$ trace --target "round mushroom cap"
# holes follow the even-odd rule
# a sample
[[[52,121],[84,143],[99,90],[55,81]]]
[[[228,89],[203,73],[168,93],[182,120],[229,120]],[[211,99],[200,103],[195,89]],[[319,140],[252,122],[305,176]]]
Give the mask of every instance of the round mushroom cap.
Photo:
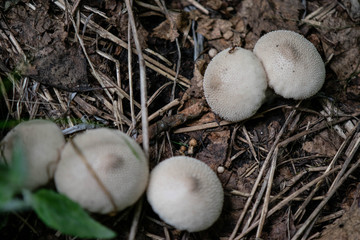
[[[79,204],[84,208],[92,212],[106,214],[118,210],[122,210],[136,202],[144,192],[147,185],[149,174],[148,160],[139,145],[131,138],[120,131],[104,128],[89,130],[81,134],[76,135],[73,139],[66,144],[61,154],[61,159],[57,167],[55,174],[55,182],[57,190]],[[91,172],[86,164],[88,164],[94,172]],[[99,181],[97,181],[96,176],[98,177]]]
[[[12,160],[13,149],[19,147],[16,143],[22,145],[24,154],[26,158],[27,170],[27,176],[23,187],[32,190],[44,185],[53,177],[57,162],[60,157],[60,151],[65,143],[65,139],[59,127],[54,123],[48,120],[37,119],[35,120],[30,120],[19,124],[10,131],[1,142],[0,145],[2,149],[2,154],[0,154],[0,162],[5,162],[10,163]]]
[[[209,64],[205,72],[203,81],[204,93],[207,101],[213,112],[225,119],[231,121],[240,121],[250,117],[255,114],[262,104],[265,98],[265,92],[267,88],[266,74],[260,61],[251,51],[238,47],[231,49],[229,48],[222,51],[215,56]]]
[[[205,163],[193,158],[182,156],[176,156],[163,161],[154,168],[150,175],[150,179],[147,191],[147,198],[154,211],[159,215],[162,220],[180,230],[186,230],[190,232],[195,232],[204,230],[208,228],[217,220],[221,213],[224,195],[222,185],[214,172]]]
[[[261,37],[256,44],[253,51],[263,64],[267,75],[269,86],[274,89],[275,93],[284,97],[298,100],[311,97],[319,91],[323,85],[325,80],[325,65],[320,55],[313,44],[301,35],[295,32],[286,30],[279,30],[270,32]]]

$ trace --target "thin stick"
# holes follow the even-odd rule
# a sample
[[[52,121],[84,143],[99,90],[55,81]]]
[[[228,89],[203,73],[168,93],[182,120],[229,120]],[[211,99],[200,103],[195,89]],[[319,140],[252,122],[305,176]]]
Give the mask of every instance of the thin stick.
[[[177,61],[175,78],[174,79],[173,86],[171,94],[170,102],[174,101],[175,97],[175,93],[176,87],[178,81],[177,81],[179,74],[181,62],[181,50],[178,39],[176,36],[175,40],[177,48],[178,57]],[[174,22],[167,9],[164,0],[155,0],[155,1],[157,4],[162,10],[168,20],[175,26],[176,26],[176,23]],[[172,114],[172,110],[169,110],[168,114],[169,116]],[[171,147],[171,144],[170,145]]]
[[[88,23],[88,28],[96,32],[99,36],[109,40],[130,51],[131,49],[135,54],[139,54],[138,53],[137,49],[132,49],[127,43],[106,30],[91,20],[89,20]],[[143,56],[146,61],[146,66],[171,79],[172,80],[174,80],[174,76],[176,75],[175,71],[169,68],[148,56],[147,55],[143,55]],[[178,76],[179,83],[188,88],[190,84],[190,80],[185,77],[181,75]],[[55,1],[55,4],[63,10],[66,11],[63,0],[57,0],[59,1]],[[82,14],[81,15],[81,22],[84,24],[86,21],[86,15]]]
[[[167,111],[172,108],[179,105],[180,104],[180,100],[178,99],[176,99],[174,100],[161,108],[154,113],[148,117],[148,121],[150,122],[151,121],[157,117],[162,115]]]
[[[329,127],[337,124],[351,119],[352,118],[354,118],[360,115],[360,112],[355,112],[355,113],[348,117],[342,117],[337,120],[336,120],[329,122],[324,122],[308,130],[306,130],[294,135],[279,143],[279,147],[283,147],[290,143],[291,142],[295,141],[300,138],[311,133],[316,132]]]
[[[39,232],[37,231],[36,230],[28,221],[28,219],[26,219],[20,215],[20,214],[16,212],[12,212],[12,214],[13,214],[23,222],[35,235],[40,236]]]
[[[207,15],[209,15],[209,11],[203,6],[201,4],[195,0],[186,0],[193,5],[202,12]]]
[[[223,120],[218,123],[219,122],[212,122],[204,124],[202,124],[194,126],[179,128],[175,130],[174,129],[174,133],[183,133],[195,131],[208,129],[213,128],[214,128],[227,125],[234,124],[234,122],[231,122]]]
[[[136,204],[135,211],[135,212],[131,226],[129,237],[128,239],[135,239],[136,234],[140,217],[140,212],[141,214],[143,203],[143,198],[140,198]]]
[[[311,223],[309,227],[308,227],[301,240],[306,240],[308,239],[308,235],[309,235],[313,227],[317,221],[319,217],[319,215],[315,217],[315,218]]]
[[[260,221],[257,231],[256,236],[256,238],[260,238],[262,233],[263,227],[264,226],[268,211],[268,206],[269,206],[271,190],[273,182],[274,175],[276,167],[278,151],[278,148],[275,148],[273,155],[273,159],[271,165],[270,171],[270,175],[268,180],[267,189],[266,191],[264,203],[261,214]]]
[[[1,75],[0,78],[0,91],[4,99],[4,100],[9,112],[11,112],[11,106],[9,102],[8,96],[6,91],[5,86],[2,80]]]
[[[134,16],[133,14],[131,5],[130,0],[125,0],[126,5],[128,12],[129,18],[131,25],[133,37],[135,44],[138,56],[139,65],[140,73],[140,89],[141,97],[142,127],[142,131],[143,141],[142,143],[145,154],[148,158],[149,148],[149,144],[148,121],[147,98],[146,78],[145,63],[145,61],[143,55],[137,32]]]
[[[349,155],[345,161],[340,172],[338,174],[330,187],[330,190],[335,187],[339,180],[343,175],[351,161],[357,151],[360,146],[360,138],[357,138],[357,139],[354,146],[353,147]]]
[[[339,166],[326,173],[323,174],[302,187],[298,190],[287,197],[285,198],[275,206],[268,212],[268,217],[269,217],[276,212],[281,209],[291,201],[297,197],[299,195],[305,191],[306,191],[312,186],[316,184],[323,179],[327,177],[333,173],[341,168],[341,166]],[[245,236],[258,226],[259,222],[259,220],[255,222],[248,228],[235,238],[234,240],[238,240],[244,237]]]
[[[243,229],[247,229],[250,225],[257,211],[257,209],[261,202],[262,197],[266,190],[267,183],[270,176],[270,172],[268,171],[267,175],[265,177],[261,188],[258,194],[258,196],[255,202],[251,211],[251,213]]]
[[[303,233],[318,215],[323,208],[331,198],[336,192],[338,188],[342,185],[351,173],[359,167],[360,163],[360,157],[355,164],[336,182],[334,181],[335,185],[332,185],[325,197],[322,201],[307,219],[304,224],[300,227],[296,234],[295,234],[291,240],[297,240]],[[358,139],[356,146],[353,147],[354,151],[352,151],[353,155],[347,159],[352,159],[360,144],[360,139]],[[344,171],[339,171],[338,176],[343,172]],[[344,169],[343,167],[342,170]]]
[[[140,90],[142,122],[142,132],[143,140],[142,144],[145,155],[148,159],[149,155],[149,125],[148,120],[147,97],[147,91],[145,61],[143,55],[137,32],[134,16],[132,10],[132,5],[130,0],[125,0],[129,21],[132,29],[132,33],[135,44],[137,51],[139,64],[140,74]],[[128,240],[134,240],[136,235],[138,223],[140,216],[141,210],[140,206],[136,211],[131,229],[131,233]]]
[[[246,128],[244,124],[244,126],[242,128],[244,134],[247,141],[248,146],[249,145],[251,152],[254,157],[254,159],[257,160],[255,161],[259,163],[259,161],[257,157],[256,152],[249,136]]]
[[[88,62],[94,76],[98,81],[102,87],[103,87],[105,92],[111,100],[113,99],[112,95],[110,93],[105,87],[105,85],[95,68],[87,53],[83,40],[80,36],[75,22],[72,16],[70,14],[70,19],[73,25],[74,31],[75,29],[75,34],[78,40],[83,51],[84,55]]]
[[[293,178],[286,182],[286,187],[278,194],[272,198],[270,202],[272,202],[280,198],[284,194],[299,180],[307,173],[308,173],[309,170],[307,169],[308,170],[304,170],[293,177]]]
[[[153,95],[149,97],[147,103],[148,108],[152,103],[160,94],[166,87],[172,84],[171,82],[168,82],[163,85],[164,86],[159,87]],[[141,108],[140,110],[136,116],[135,119],[137,124],[141,117]],[[127,132],[129,134],[134,130],[135,126],[130,126],[130,127]]]
[[[280,140],[280,139],[284,132],[290,120],[293,116],[297,110],[293,110],[289,115],[280,131],[277,136],[261,168],[253,188],[252,189],[250,196],[247,200],[247,201],[240,216],[232,233],[229,239],[232,240],[235,236],[244,218],[251,203],[253,197],[262,178],[266,168],[270,161],[272,155],[276,147]],[[301,102],[299,102],[298,106]]]
[[[129,85],[130,103],[131,118],[132,124],[131,128],[135,129],[137,121],[135,117],[134,102],[133,85],[132,66],[132,51],[129,51],[128,49],[128,71]],[[128,42],[130,45],[131,41],[131,27],[130,20],[128,20]]]
[[[327,172],[331,170],[331,168],[333,168],[337,160],[354,134],[357,128],[358,127],[354,127],[347,137],[343,142],[339,148],[337,152],[328,166],[325,172]],[[299,218],[305,209],[307,205],[319,189],[322,183],[323,182],[319,182],[309,195],[308,194],[307,198],[298,209],[294,215],[294,218],[297,219]],[[356,126],[357,126],[360,124],[358,123]]]

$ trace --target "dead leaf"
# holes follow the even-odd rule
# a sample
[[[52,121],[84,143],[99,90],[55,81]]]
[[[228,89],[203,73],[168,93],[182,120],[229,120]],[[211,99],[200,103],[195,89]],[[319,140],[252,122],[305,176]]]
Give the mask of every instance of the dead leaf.
[[[161,38],[167,40],[174,41],[178,36],[179,38],[179,31],[185,34],[188,34],[189,28],[191,24],[191,19],[189,19],[189,13],[185,12],[181,12],[181,13],[170,11],[168,16],[166,20],[165,20],[156,27],[154,28],[152,33],[151,36]]]
[[[156,37],[161,38],[166,40],[170,40],[172,42],[179,36],[178,29],[177,31],[175,20],[176,22],[176,16],[173,17],[171,16],[172,19],[168,19],[168,18],[153,29],[153,31],[151,35],[152,37]]]
[[[270,226],[270,230],[267,234],[265,232],[262,238],[266,239],[287,240],[289,235],[292,236],[296,232],[296,228],[294,223],[294,219],[292,214],[287,214],[285,211],[282,215],[278,217],[274,220],[267,226]],[[290,230],[290,234],[289,232],[288,230]],[[267,235],[266,237],[265,234]]]
[[[326,130],[324,131],[314,137],[311,141],[308,141],[304,142],[302,147],[304,151],[305,151],[312,154],[316,154],[325,155],[331,157],[335,155],[337,151],[337,150],[341,144],[341,140],[339,136],[335,133],[335,131]]]
[[[42,1],[39,3],[37,3],[36,10],[34,10],[24,5],[19,4],[9,9],[9,10],[6,14],[6,18],[11,29],[16,38],[24,49],[30,51],[31,55],[35,55],[38,50],[43,48],[51,42],[62,42],[67,38],[67,33],[65,30],[65,21],[59,21],[59,19],[51,17],[48,17],[49,5],[50,3],[47,1]]]
[[[210,132],[207,136],[205,141],[209,142],[206,147],[205,149],[204,149],[196,155],[196,158],[204,162],[209,166],[215,171],[216,171],[217,167],[222,164],[225,160],[227,155],[228,143],[228,141],[230,137],[230,130],[224,130],[222,131],[214,132]]]
[[[284,29],[298,31],[298,21],[304,8],[300,1],[294,1],[290,0],[278,1],[250,0],[243,0],[239,5],[237,11],[237,16],[239,16],[244,20],[245,24],[251,28],[255,38],[247,38],[246,44],[251,44],[248,46],[244,46],[247,48],[251,48],[255,42],[253,40],[259,38],[262,34],[273,30]]]
[[[219,0],[209,0],[205,2],[206,6],[216,11],[222,8],[226,8],[227,7],[227,3],[225,1]]]
[[[48,1],[40,1],[34,10],[25,5],[17,5],[10,9],[6,14],[7,20],[17,40],[27,52],[29,56],[30,62],[28,63],[19,62],[17,68],[24,74],[43,84],[59,88],[68,91],[83,91],[89,89],[87,73],[87,63],[81,49],[77,46],[68,47],[65,41],[67,34],[65,30],[65,20],[60,20],[54,16],[49,17],[48,13],[50,6]]]
[[[198,20],[198,25],[197,32],[203,35],[206,39],[211,40],[219,39],[219,38],[223,37],[223,34],[229,31],[231,31],[232,27],[232,23],[230,21],[222,19],[211,19],[207,16],[203,16],[202,18]]]
[[[356,204],[339,219],[337,219],[334,223],[330,225],[323,231],[319,240],[341,240],[360,239],[360,210]]]
[[[360,101],[360,75],[359,75],[356,77],[351,79],[348,83],[349,84],[346,90],[347,95],[347,99],[352,100]]]
[[[88,82],[87,69],[87,63],[80,47],[72,47],[67,49],[57,50],[55,47],[49,46],[43,50],[41,55],[35,58],[30,65],[24,65],[20,72],[26,76],[28,76],[37,81],[43,84],[72,92],[77,91],[87,91],[90,87]]]
[[[188,88],[186,92],[190,97],[194,97],[199,98],[203,97],[203,77],[207,64],[205,60],[201,59],[200,59],[196,61],[195,66],[193,72],[193,76],[191,80],[191,85],[189,89]]]
[[[359,21],[360,23],[360,2],[355,0],[343,0],[343,5],[345,8],[347,12],[353,21],[358,23]]]

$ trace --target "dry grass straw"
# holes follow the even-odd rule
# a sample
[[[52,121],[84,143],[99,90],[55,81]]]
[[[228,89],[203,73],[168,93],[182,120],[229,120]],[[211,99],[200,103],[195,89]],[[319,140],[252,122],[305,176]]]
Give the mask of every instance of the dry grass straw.
[[[318,169],[309,169],[298,174],[291,180],[289,185],[285,188],[276,196],[270,196],[273,177],[274,172],[277,166],[276,162],[278,155],[279,149],[286,147],[290,143],[295,141],[311,133],[318,132],[322,130],[350,120],[355,118],[359,113],[352,114],[352,117],[343,117],[337,120],[320,123],[318,125],[298,133],[280,142],[280,138],[284,133],[284,128],[288,125],[290,118],[294,116],[295,110],[293,110],[287,119],[278,135],[263,164],[253,188],[250,194],[243,193],[242,195],[248,198],[244,208],[234,229],[230,239],[240,239],[244,237],[257,227],[256,237],[260,239],[266,219],[287,205],[292,201],[300,200],[303,202],[298,210],[295,214],[295,219],[299,217],[303,213],[310,201],[315,199],[314,195],[318,191],[324,180],[332,173],[339,171],[327,193],[324,197],[315,198],[322,201],[301,226],[292,239],[299,239],[302,235],[302,239],[306,239],[312,228],[322,209],[339,188],[349,176],[360,164],[360,160],[356,161],[354,165],[349,166],[360,145],[360,140],[358,132],[358,128],[359,122],[354,126],[342,143],[332,160],[327,167],[322,167],[317,170],[325,171],[323,174],[296,191],[287,197],[282,197],[286,192],[290,190],[293,185],[309,173]],[[257,198],[243,228],[241,234],[235,236],[240,227],[243,220],[247,214],[249,205],[251,205],[252,199],[257,192]],[[339,156],[344,155],[346,147],[351,148],[343,165],[339,166],[335,165]],[[302,193],[312,187],[314,187],[310,194],[304,199],[295,199]],[[278,199],[283,199],[276,205],[268,211],[268,205]],[[253,220],[261,201],[264,201],[259,215]],[[256,191],[262,178],[263,180],[261,190]],[[270,161],[272,159],[270,168],[265,167]],[[265,168],[268,172],[263,179]],[[233,194],[240,194],[235,191]],[[263,196],[266,190],[265,196]]]
[[[237,232],[240,227],[241,224],[244,219],[248,209],[250,207],[253,196],[254,196],[257,189],[261,180],[264,175],[265,170],[266,170],[272,156],[280,140],[280,139],[284,132],[288,124],[295,113],[297,111],[293,110],[289,115],[280,131],[277,136],[274,143],[269,152],[261,168],[252,190],[250,196],[247,200],[243,210],[230,237],[230,239],[234,239]],[[255,209],[253,209],[252,212],[255,212]],[[262,195],[261,197],[259,193],[259,196],[261,199]]]

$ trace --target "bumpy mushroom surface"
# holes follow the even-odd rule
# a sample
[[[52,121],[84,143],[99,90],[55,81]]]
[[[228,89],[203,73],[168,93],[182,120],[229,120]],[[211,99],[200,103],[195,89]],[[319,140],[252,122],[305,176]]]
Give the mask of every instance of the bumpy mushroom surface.
[[[193,158],[182,156],[176,156],[163,161],[154,168],[150,175],[150,179],[147,191],[147,198],[154,211],[167,223],[175,227],[180,230],[186,230],[190,232],[195,232],[204,230],[208,228],[217,220],[221,213],[224,195],[222,185],[214,172],[205,163]]]
[[[325,76],[325,65],[320,55],[313,44],[301,35],[292,31],[284,30],[277,30],[266,34],[260,38],[254,47],[254,52],[261,61],[265,69],[267,75],[269,86],[278,94],[286,98],[299,99],[309,98],[318,92],[324,84]]]
[[[38,120],[32,120],[20,123],[9,132],[1,142],[0,145],[3,154],[0,154],[0,162],[6,162],[10,164],[12,157],[13,149],[20,146],[15,146],[16,139],[18,139],[23,147],[24,154],[26,158],[27,170],[27,175],[24,187],[32,190],[46,184],[54,175],[56,164],[60,157],[60,152],[65,142],[64,137],[59,127],[53,122],[46,120],[36,119]]]
[[[231,49],[229,48],[222,51],[215,56],[209,64],[205,72],[203,81],[204,93],[207,101],[213,112],[225,119],[231,121],[240,121],[250,117],[260,108],[265,98],[265,92],[267,88],[266,74],[259,60],[251,51],[238,47]]]
[[[77,202],[84,208],[92,212],[103,213],[109,213],[115,210],[121,210],[133,204],[138,200],[145,190],[148,181],[149,171],[148,161],[139,145],[131,138],[120,131],[104,128],[89,130],[84,133],[77,135],[70,141],[65,146],[61,154],[61,159],[57,167],[55,174],[55,182],[57,190]]]

